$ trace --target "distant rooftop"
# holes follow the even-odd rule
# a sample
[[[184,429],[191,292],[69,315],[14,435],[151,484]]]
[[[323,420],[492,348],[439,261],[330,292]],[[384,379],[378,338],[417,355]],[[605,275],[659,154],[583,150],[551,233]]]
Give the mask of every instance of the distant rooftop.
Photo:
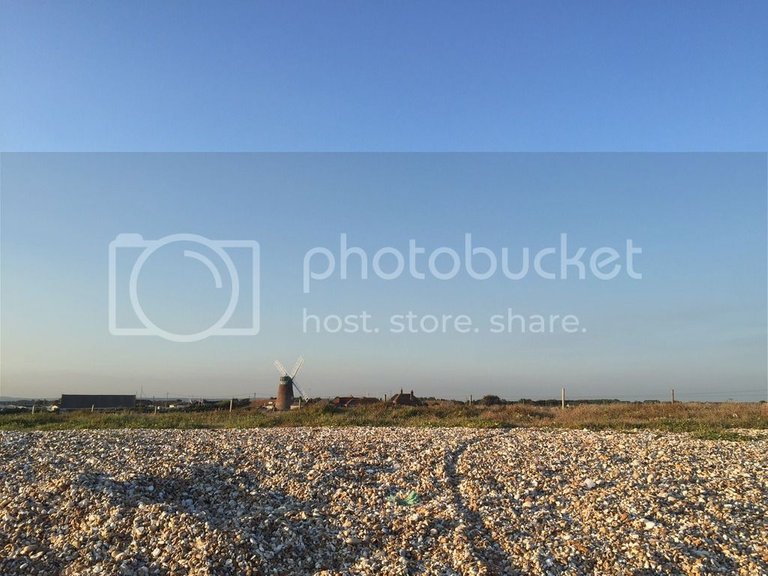
[[[130,395],[75,394],[62,394],[60,409],[65,410],[92,409],[109,409],[134,408],[136,403],[136,395]]]

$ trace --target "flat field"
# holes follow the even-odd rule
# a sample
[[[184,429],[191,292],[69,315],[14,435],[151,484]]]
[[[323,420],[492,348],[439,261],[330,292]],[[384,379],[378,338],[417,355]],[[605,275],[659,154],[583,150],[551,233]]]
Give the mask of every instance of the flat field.
[[[646,429],[692,433],[697,437],[707,439],[740,439],[739,429],[768,429],[768,403],[583,403],[563,410],[559,407],[520,403],[494,406],[472,405],[442,401],[419,407],[401,407],[381,402],[347,409],[333,407],[328,401],[317,401],[297,410],[286,412],[267,412],[255,406],[228,411],[144,413],[140,412],[89,412],[0,414],[0,430],[118,429],[131,428],[178,429],[239,428],[316,426],[331,427],[360,426],[453,427],[494,428],[533,427],[602,430],[631,430]]]

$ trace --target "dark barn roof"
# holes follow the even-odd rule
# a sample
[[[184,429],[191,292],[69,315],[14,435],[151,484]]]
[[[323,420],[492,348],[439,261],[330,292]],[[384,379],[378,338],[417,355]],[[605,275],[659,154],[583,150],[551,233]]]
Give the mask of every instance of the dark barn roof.
[[[374,404],[379,402],[379,398],[362,397],[358,397],[350,396],[348,397],[337,397],[333,400],[331,402],[334,406],[339,407],[352,407],[356,406]]]
[[[397,405],[412,406],[422,406],[423,402],[418,398],[414,394],[412,389],[410,393],[411,394],[403,393],[402,388],[400,393],[393,396],[390,403]]]
[[[62,394],[60,409],[64,410],[89,409],[92,407],[99,409],[134,408],[136,403],[136,395],[110,395],[96,394],[92,395],[84,394]]]

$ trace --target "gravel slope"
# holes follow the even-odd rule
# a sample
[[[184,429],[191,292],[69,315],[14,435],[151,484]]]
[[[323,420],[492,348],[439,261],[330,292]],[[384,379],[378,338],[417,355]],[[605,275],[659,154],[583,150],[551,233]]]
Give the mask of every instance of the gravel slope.
[[[0,574],[547,574],[768,574],[768,440],[733,442],[695,440],[683,435],[642,432],[631,434],[585,431],[355,428],[335,429],[286,429],[153,431],[149,430],[25,432],[0,432]]]

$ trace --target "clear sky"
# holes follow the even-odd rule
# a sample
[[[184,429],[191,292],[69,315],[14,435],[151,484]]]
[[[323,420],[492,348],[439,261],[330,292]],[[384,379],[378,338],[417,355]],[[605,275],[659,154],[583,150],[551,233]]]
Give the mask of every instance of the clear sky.
[[[765,150],[768,131],[768,6],[763,0],[732,2],[692,1],[500,2],[306,2],[32,2],[3,0],[0,4],[0,52],[3,89],[0,93],[0,145],[4,150],[159,151],[322,151],[469,151],[614,151]]]
[[[758,399],[766,397],[766,154],[768,146],[768,6],[764,3],[371,3],[252,3],[1,3],[0,8],[0,191],[1,321],[0,396],[41,396],[100,391],[151,395],[266,396],[275,392],[274,358],[290,365],[299,353],[308,359],[300,380],[312,395],[392,393],[401,387],[436,396],[556,397],[564,385],[573,397],[663,398],[673,386],[681,399]],[[257,336],[216,336],[190,343],[109,334],[109,245],[121,233],[139,233],[148,241],[176,233],[199,234],[214,240],[255,240],[261,249],[256,283],[241,252],[234,261],[241,293],[232,323],[249,323],[245,297],[258,285],[260,320]],[[201,260],[183,257],[191,241],[160,249],[142,267],[137,294],[148,317],[170,331],[194,332],[218,319],[232,285],[216,253],[198,245]],[[559,246],[565,232],[570,254],[586,247],[587,278],[550,279],[535,273],[532,257],[542,249]],[[500,260],[505,248],[511,268],[519,269],[523,247],[531,250],[530,274],[518,281],[500,271],[483,281],[466,272],[466,234]],[[510,314],[578,317],[575,333],[494,333],[491,318]],[[392,333],[392,316],[408,313],[471,317],[469,333]],[[318,316],[369,313],[379,333],[304,333],[304,312]],[[443,246],[463,258],[456,278],[412,278],[407,257],[411,239],[425,251],[416,268],[429,272],[428,256]],[[134,250],[115,266],[119,326],[140,327],[127,296]],[[624,268],[616,278],[602,281],[589,271],[589,255],[602,246],[617,250]],[[349,256],[349,279],[340,278],[340,235],[367,253],[369,278],[362,281],[358,255]],[[406,257],[401,277],[386,281],[373,273],[373,256],[383,247],[393,248],[379,263],[385,271],[395,268],[394,250]],[[328,278],[307,281],[305,270],[321,276],[326,262],[315,248],[329,249],[338,264]],[[626,240],[643,249],[634,260],[642,280],[627,275]],[[202,259],[206,254],[225,278],[218,290]],[[560,271],[557,253],[543,260],[546,271]],[[440,271],[451,267],[445,252],[435,261]],[[308,152],[301,154],[230,154],[226,152]],[[422,154],[448,151],[492,154]]]

